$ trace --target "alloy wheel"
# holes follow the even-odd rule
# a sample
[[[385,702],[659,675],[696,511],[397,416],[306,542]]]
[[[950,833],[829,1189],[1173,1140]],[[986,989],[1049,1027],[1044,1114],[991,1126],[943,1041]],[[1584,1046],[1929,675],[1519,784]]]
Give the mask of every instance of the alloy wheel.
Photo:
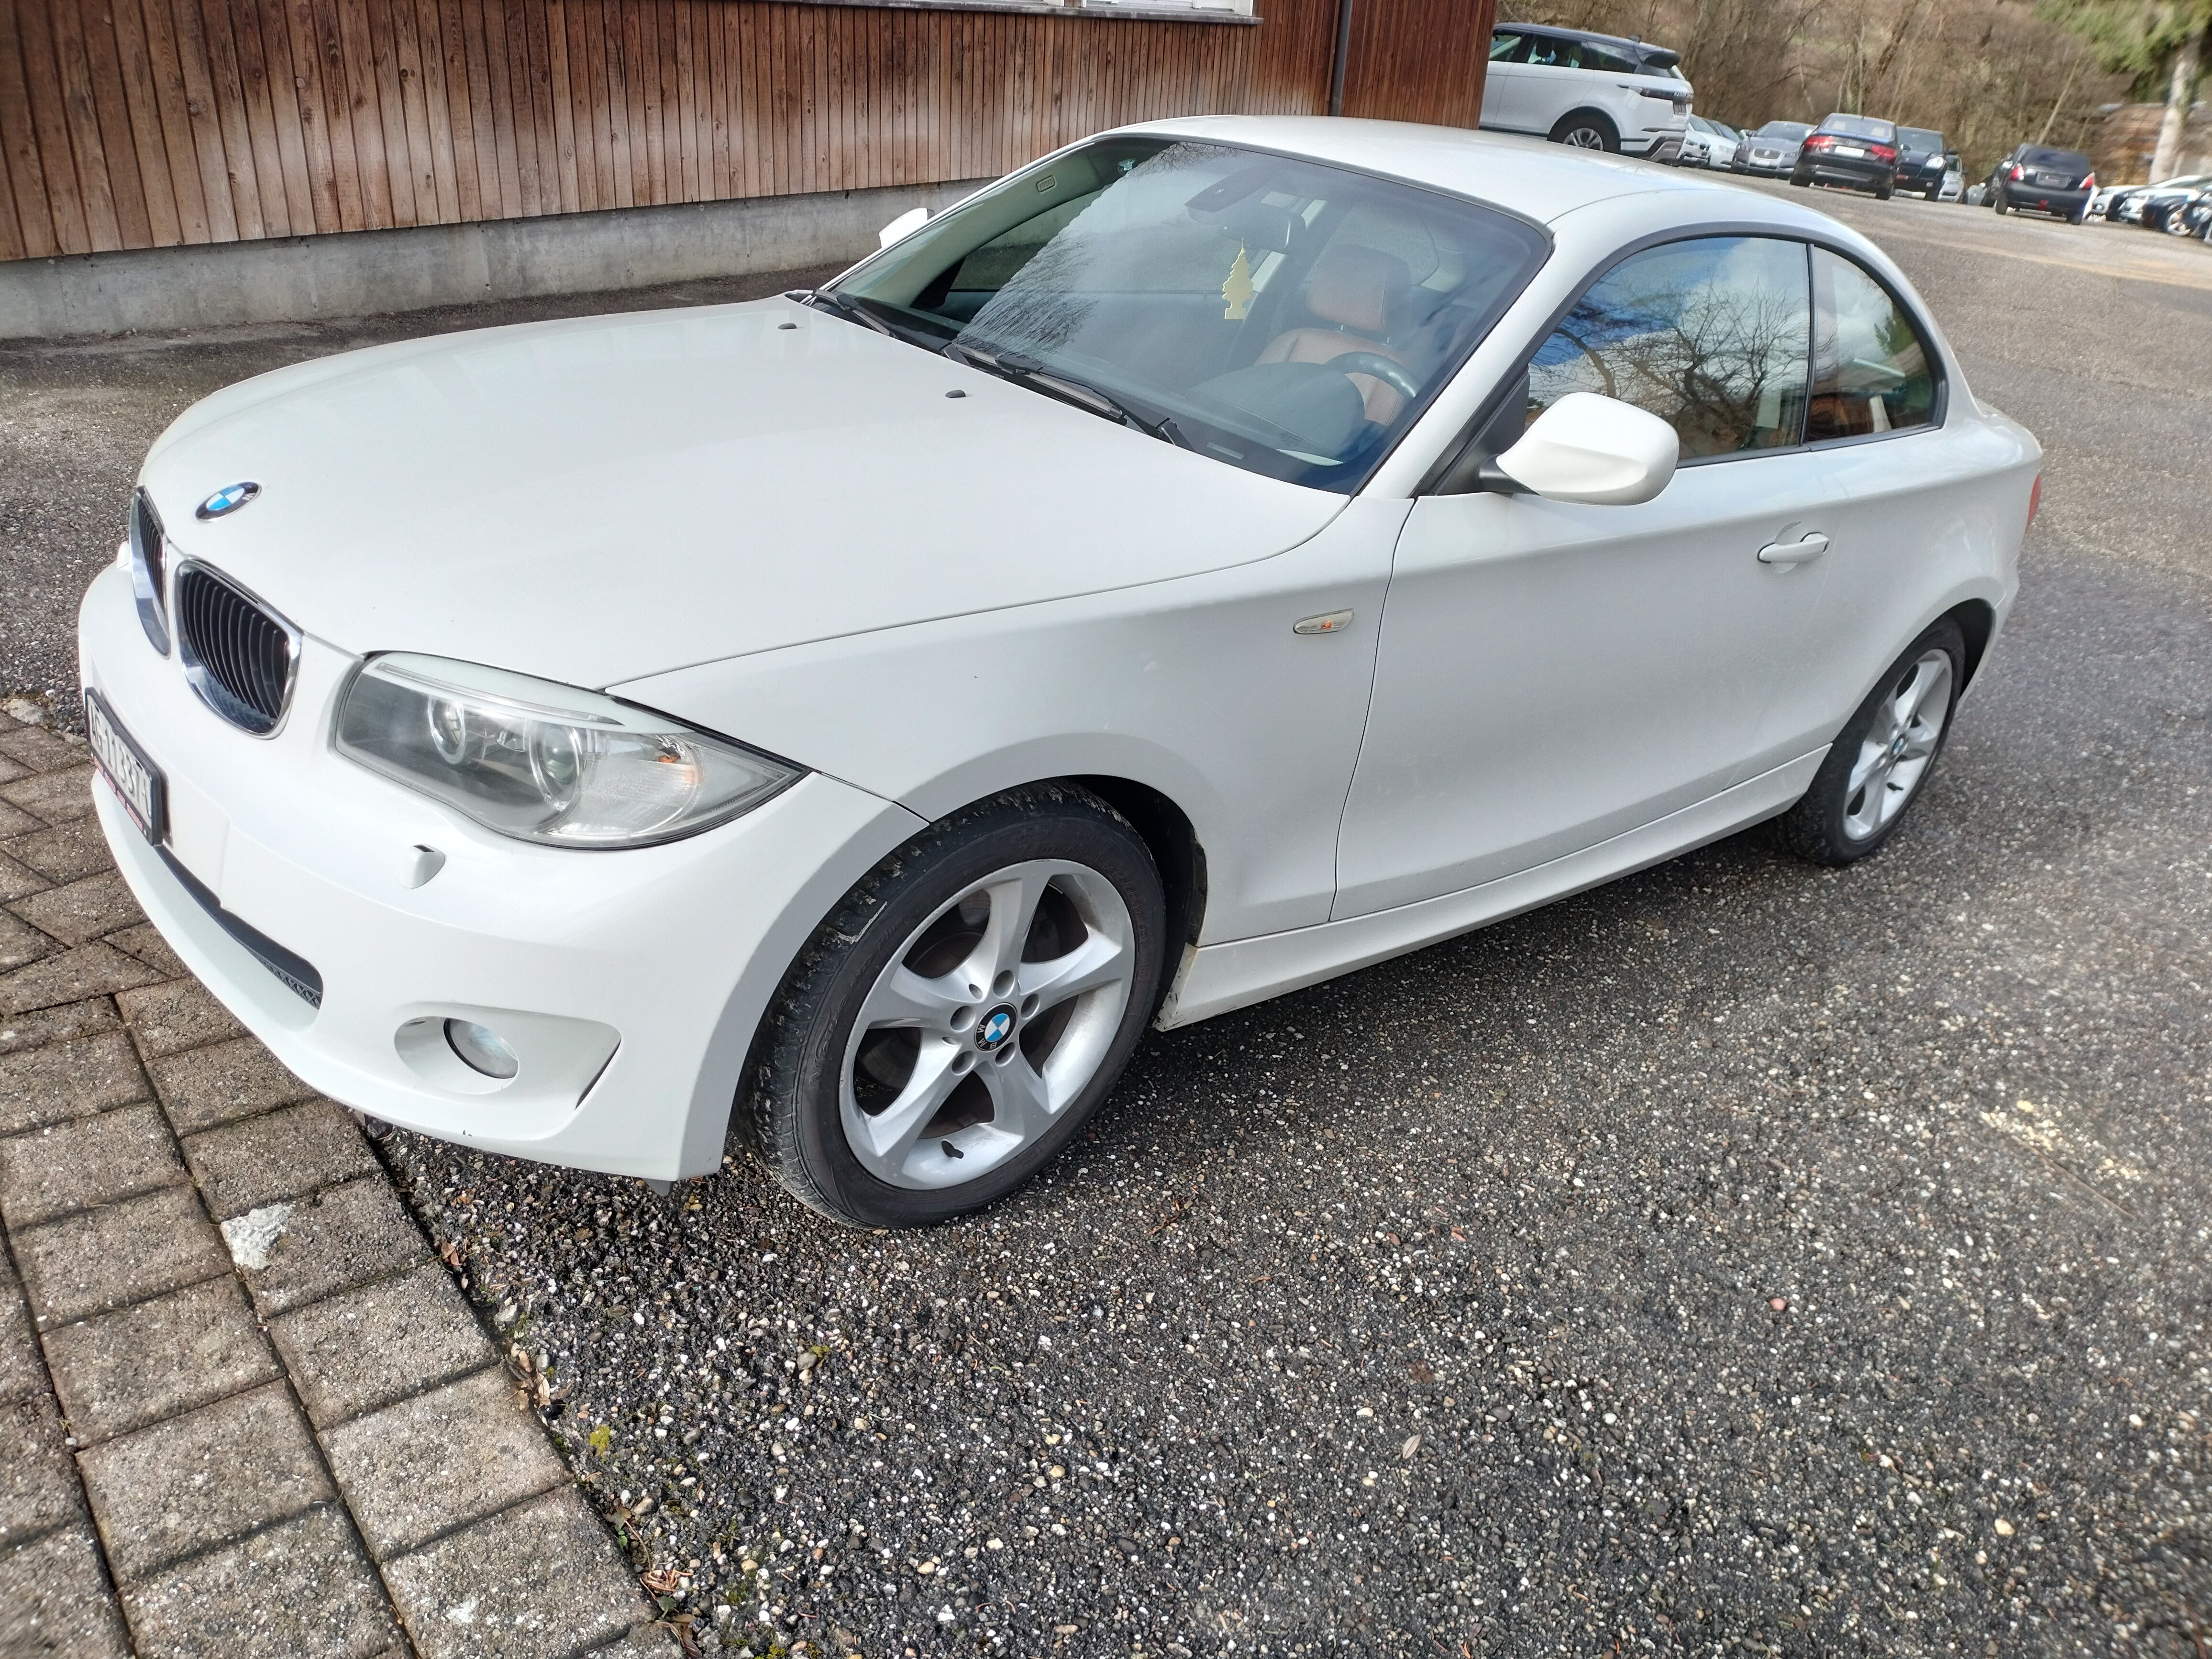
[[[840,1074],[841,1119],[851,1152],[877,1179],[909,1190],[959,1186],[1006,1162],[1046,1133],[1098,1073],[1123,1018],[1136,969],[1133,922],[1120,892],[1104,876],[1078,863],[1048,859],[1012,866],[972,883],[914,931],[876,980],[852,1026]]]
[[[1606,148],[1604,136],[1595,129],[1589,126],[1579,126],[1571,129],[1563,135],[1560,142],[1570,147],[1601,149]]]
[[[1952,707],[1953,661],[1948,652],[1936,647],[1924,652],[1901,674],[1878,705],[1853,764],[1845,793],[1844,830],[1856,842],[1875,836],[1902,811],[1919,787],[1940,741]]]

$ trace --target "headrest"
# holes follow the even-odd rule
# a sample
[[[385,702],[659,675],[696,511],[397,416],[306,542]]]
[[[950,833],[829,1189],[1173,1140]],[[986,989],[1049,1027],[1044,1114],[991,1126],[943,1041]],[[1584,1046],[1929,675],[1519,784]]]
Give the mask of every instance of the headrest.
[[[1404,313],[1412,286],[1407,263],[1395,256],[1356,245],[1340,243],[1329,247],[1316,262],[1308,289],[1307,307],[1316,317],[1378,340],[1389,335]]]

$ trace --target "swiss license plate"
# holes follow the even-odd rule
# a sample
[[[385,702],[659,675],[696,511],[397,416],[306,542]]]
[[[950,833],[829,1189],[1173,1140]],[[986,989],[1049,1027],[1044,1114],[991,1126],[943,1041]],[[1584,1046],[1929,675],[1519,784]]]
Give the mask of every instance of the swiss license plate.
[[[2063,173],[2037,173],[2034,176],[2036,183],[2045,187],[2064,187],[2071,185],[2071,179]]]
[[[147,757],[107,709],[97,694],[88,688],[85,697],[88,744],[101,774],[112,787],[135,823],[150,842],[159,846],[166,834],[166,784],[163,774]]]
[[[1856,157],[1863,157],[1867,152],[1861,147],[1844,145],[1837,145],[1834,152],[1840,155]]]

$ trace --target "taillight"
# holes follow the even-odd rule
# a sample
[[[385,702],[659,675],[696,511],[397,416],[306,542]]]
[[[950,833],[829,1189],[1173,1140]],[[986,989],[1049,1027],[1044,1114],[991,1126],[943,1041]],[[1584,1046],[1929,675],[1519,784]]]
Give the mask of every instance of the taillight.
[[[2091,173],[2083,181],[2081,188],[2094,191],[2098,187],[2094,173]]]
[[[1894,148],[1885,144],[1875,143],[1869,146],[1869,152],[1875,158],[1886,161],[1893,162],[1897,160],[1898,152]]]
[[[2008,177],[2014,181],[2024,180],[2025,172],[2021,165],[2015,163],[2009,169]]]
[[[2039,511],[2043,477],[2039,472],[2032,488],[2027,516],[2027,525],[2032,526]]]
[[[1806,149],[1814,149],[1825,148],[1832,142],[1827,135],[1815,134],[1808,137],[1804,140],[1802,148]]]

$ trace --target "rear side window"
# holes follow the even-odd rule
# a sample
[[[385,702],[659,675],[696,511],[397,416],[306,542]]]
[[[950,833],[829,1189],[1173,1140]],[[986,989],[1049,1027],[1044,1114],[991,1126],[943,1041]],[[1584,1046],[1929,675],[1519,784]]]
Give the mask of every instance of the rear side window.
[[[1882,286],[1856,264],[1823,247],[1811,250],[1816,307],[1814,384],[1806,434],[1810,441],[1869,435],[1930,424],[1933,421],[1937,394],[1933,356],[1911,318]]]
[[[1531,361],[1529,418],[1571,392],[1594,392],[1636,404],[1668,422],[1677,431],[1685,460],[1793,446],[1803,433],[1811,325],[1805,245],[1767,237],[1700,238],[1664,245],[1625,259],[1590,289]]]
[[[1580,42],[1553,37],[1539,35],[1532,37],[1527,61],[1530,65],[1574,68],[1583,67]]]
[[[1618,50],[1591,41],[1581,42],[1580,55],[1580,68],[1603,72],[1635,75],[1644,72],[1639,64]]]

